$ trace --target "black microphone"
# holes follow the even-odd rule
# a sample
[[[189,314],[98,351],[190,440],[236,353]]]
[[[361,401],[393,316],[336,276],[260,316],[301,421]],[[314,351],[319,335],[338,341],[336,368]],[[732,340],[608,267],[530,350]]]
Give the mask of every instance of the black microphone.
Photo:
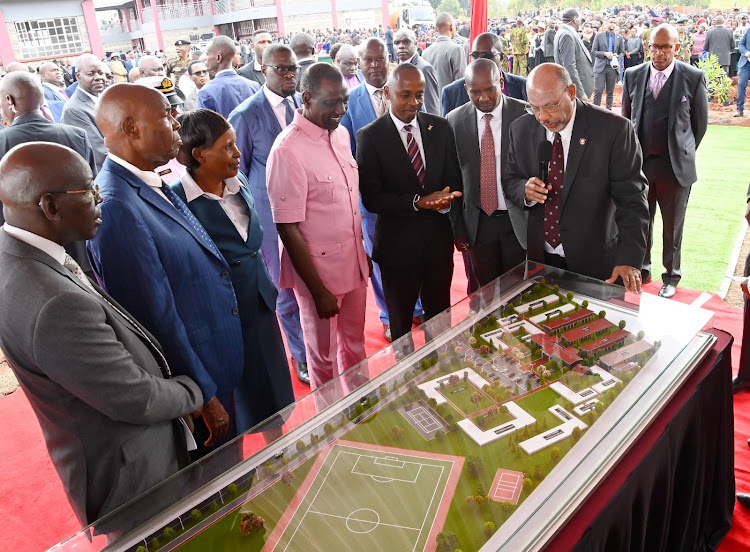
[[[551,142],[544,140],[538,144],[537,150],[538,168],[538,178],[548,185],[549,166],[552,156],[552,149],[553,147]]]

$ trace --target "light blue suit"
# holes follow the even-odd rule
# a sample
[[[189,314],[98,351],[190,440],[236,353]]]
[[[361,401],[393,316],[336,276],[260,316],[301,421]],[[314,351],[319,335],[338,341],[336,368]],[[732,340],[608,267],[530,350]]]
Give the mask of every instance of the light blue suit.
[[[241,153],[240,169],[248,178],[250,189],[255,201],[255,207],[264,230],[261,251],[273,283],[279,291],[276,306],[276,312],[286,337],[288,346],[293,359],[297,362],[306,362],[305,343],[300,321],[299,309],[293,289],[289,288],[280,289],[280,259],[279,238],[272,215],[266,184],[266,164],[272,145],[282,129],[263,90],[242,102],[229,116],[229,121],[235,130],[237,137],[237,146]],[[301,96],[295,93],[294,102],[297,107],[301,106]]]
[[[107,158],[95,181],[101,188],[103,221],[95,238],[88,242],[89,258],[101,286],[158,339],[173,373],[188,376],[198,384],[206,401],[215,396],[224,404],[241,381],[244,365],[243,338],[238,306],[227,262],[211,245],[210,238],[203,238],[179,211],[153,189],[126,169]]]
[[[212,110],[227,118],[234,109],[260,89],[260,85],[256,82],[245,79],[233,70],[218,74],[198,92],[198,107]]]
[[[366,84],[363,82],[350,91],[348,110],[340,122],[350,133],[352,154],[356,157],[356,132],[376,120],[376,115]],[[389,325],[389,318],[383,292],[380,268],[377,263],[373,263],[373,270],[371,281],[376,302],[380,310],[380,318],[383,324]],[[360,197],[360,206],[362,217],[362,224],[366,252],[371,258],[375,231],[376,215],[366,210]],[[424,312],[418,299],[416,306],[414,316],[421,316]]]

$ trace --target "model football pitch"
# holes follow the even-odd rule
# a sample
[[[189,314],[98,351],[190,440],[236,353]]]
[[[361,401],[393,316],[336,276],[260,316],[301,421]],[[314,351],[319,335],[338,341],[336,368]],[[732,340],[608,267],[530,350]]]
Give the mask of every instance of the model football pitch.
[[[454,488],[464,458],[454,458],[375,447],[352,446],[337,444],[330,448],[327,454],[321,454],[299,493],[299,503],[290,505],[287,516],[279,523],[266,545],[267,550],[308,552],[312,542],[317,550],[398,550],[409,551],[424,550],[435,536],[430,537],[434,527],[441,526],[447,511],[447,506],[454,489],[446,490],[451,480]]]

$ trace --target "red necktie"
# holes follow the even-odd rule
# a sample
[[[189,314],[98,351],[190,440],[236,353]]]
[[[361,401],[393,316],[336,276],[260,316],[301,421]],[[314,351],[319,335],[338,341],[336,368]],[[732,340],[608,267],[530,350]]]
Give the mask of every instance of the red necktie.
[[[559,227],[561,203],[562,203],[562,191],[564,180],[564,155],[561,138],[559,133],[555,133],[552,151],[552,157],[549,168],[549,183],[552,187],[548,194],[545,204],[545,216],[544,220],[545,240],[555,249],[561,242]]]
[[[494,139],[490,124],[493,115],[490,113],[484,115],[485,127],[481,138],[480,149],[480,204],[481,208],[487,215],[491,215],[497,210],[498,206],[497,174]]]
[[[412,127],[411,125],[406,125],[403,127],[407,134],[407,152],[412,165],[422,187],[424,186],[424,167],[420,151],[411,131]]]

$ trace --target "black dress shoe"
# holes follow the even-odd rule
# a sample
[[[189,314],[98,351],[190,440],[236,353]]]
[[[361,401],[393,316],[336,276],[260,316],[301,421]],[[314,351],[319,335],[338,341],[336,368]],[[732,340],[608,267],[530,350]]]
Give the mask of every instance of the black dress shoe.
[[[736,498],[737,496],[737,501],[743,506],[750,508],[750,493],[737,493]]]
[[[675,295],[676,291],[676,286],[669,284],[664,284],[658,293],[659,296],[665,298],[671,298]]]
[[[732,393],[734,394],[750,388],[750,380],[743,378],[738,377],[740,376],[735,376],[732,381]]]
[[[641,281],[643,285],[650,283],[652,280],[652,278],[649,270],[641,270]]]
[[[297,362],[293,360],[292,363],[294,364],[297,377],[300,382],[305,385],[310,386],[310,381],[308,371],[308,367],[306,362]]]
[[[390,325],[384,324],[383,323],[384,329],[384,330],[383,334],[384,338],[388,343],[392,343],[391,330]]]

